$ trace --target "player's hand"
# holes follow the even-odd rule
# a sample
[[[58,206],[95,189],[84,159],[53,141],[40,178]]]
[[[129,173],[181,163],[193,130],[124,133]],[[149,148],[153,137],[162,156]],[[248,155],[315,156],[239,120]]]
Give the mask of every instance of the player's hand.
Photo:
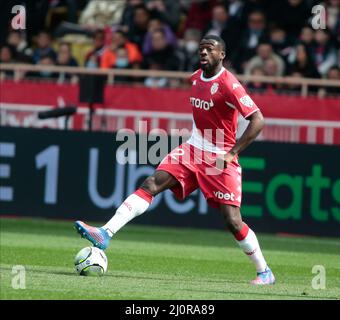
[[[216,164],[217,168],[222,170],[227,168],[228,164],[232,162],[234,158],[234,155],[230,153],[228,153],[224,155],[218,155],[216,159]]]

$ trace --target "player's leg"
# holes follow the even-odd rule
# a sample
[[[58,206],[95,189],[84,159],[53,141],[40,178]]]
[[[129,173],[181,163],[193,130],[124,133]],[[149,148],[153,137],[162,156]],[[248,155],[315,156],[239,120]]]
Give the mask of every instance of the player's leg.
[[[117,210],[115,214],[109,222],[102,227],[109,233],[111,237],[116,233],[126,224],[131,220],[136,217],[140,215],[146,211],[150,205],[154,197],[161,192],[165,190],[174,186],[178,182],[172,175],[165,171],[157,170],[153,175],[148,177],[142,184],[138,190],[137,190],[127,198]]]
[[[112,236],[117,232],[125,225],[134,218],[140,215],[146,211],[152,202],[154,196],[163,191],[176,185],[178,182],[172,175],[165,171],[157,170],[153,175],[148,177],[136,191],[128,197],[125,200],[116,211],[114,216],[101,228],[92,227],[81,221],[75,221],[75,229],[84,237],[93,243],[93,245],[102,249],[106,249]]]
[[[242,220],[240,208],[236,206],[227,204],[220,204],[220,210],[225,220],[226,224],[228,228],[234,236],[236,241],[245,253],[250,259],[254,263],[257,273],[257,277],[250,283],[255,284],[271,284],[275,283],[275,278],[272,272],[268,266],[262,253],[259,243],[255,234]]]
[[[226,222],[228,228],[233,234],[239,245],[255,265],[258,276],[252,283],[255,284],[265,284],[274,283],[275,279],[264,258],[255,233],[242,221],[240,210],[242,195],[242,190],[241,185],[242,181],[241,168],[235,159],[229,166],[216,175],[206,174],[206,172],[212,172],[211,165],[214,161],[207,162],[203,165],[198,167],[198,178],[199,186],[210,205],[219,208]]]

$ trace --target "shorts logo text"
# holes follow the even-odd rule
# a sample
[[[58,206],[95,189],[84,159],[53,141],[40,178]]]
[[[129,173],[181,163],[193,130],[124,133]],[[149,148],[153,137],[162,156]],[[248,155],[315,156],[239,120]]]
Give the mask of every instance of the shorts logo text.
[[[235,200],[235,196],[234,193],[223,193],[220,191],[214,191],[214,195],[219,199],[223,199],[228,201],[229,200],[233,201]]]

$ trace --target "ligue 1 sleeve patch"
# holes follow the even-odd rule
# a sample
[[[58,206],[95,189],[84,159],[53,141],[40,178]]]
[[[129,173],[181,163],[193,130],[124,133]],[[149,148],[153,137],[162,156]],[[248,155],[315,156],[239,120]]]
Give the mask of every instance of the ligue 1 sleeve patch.
[[[240,102],[247,107],[249,107],[249,108],[253,106],[254,104],[253,100],[251,99],[249,95],[246,95],[240,98]]]
[[[233,83],[232,85],[232,89],[234,90],[238,88],[239,87],[241,87],[241,85],[237,83]]]

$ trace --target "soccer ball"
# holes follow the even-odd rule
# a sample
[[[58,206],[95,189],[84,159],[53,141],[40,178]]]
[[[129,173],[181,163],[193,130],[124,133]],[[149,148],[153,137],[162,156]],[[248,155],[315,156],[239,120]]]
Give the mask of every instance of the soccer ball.
[[[108,261],[106,255],[103,250],[95,247],[85,247],[76,254],[74,262],[76,271],[79,275],[88,276],[100,276],[104,274],[107,270]]]

